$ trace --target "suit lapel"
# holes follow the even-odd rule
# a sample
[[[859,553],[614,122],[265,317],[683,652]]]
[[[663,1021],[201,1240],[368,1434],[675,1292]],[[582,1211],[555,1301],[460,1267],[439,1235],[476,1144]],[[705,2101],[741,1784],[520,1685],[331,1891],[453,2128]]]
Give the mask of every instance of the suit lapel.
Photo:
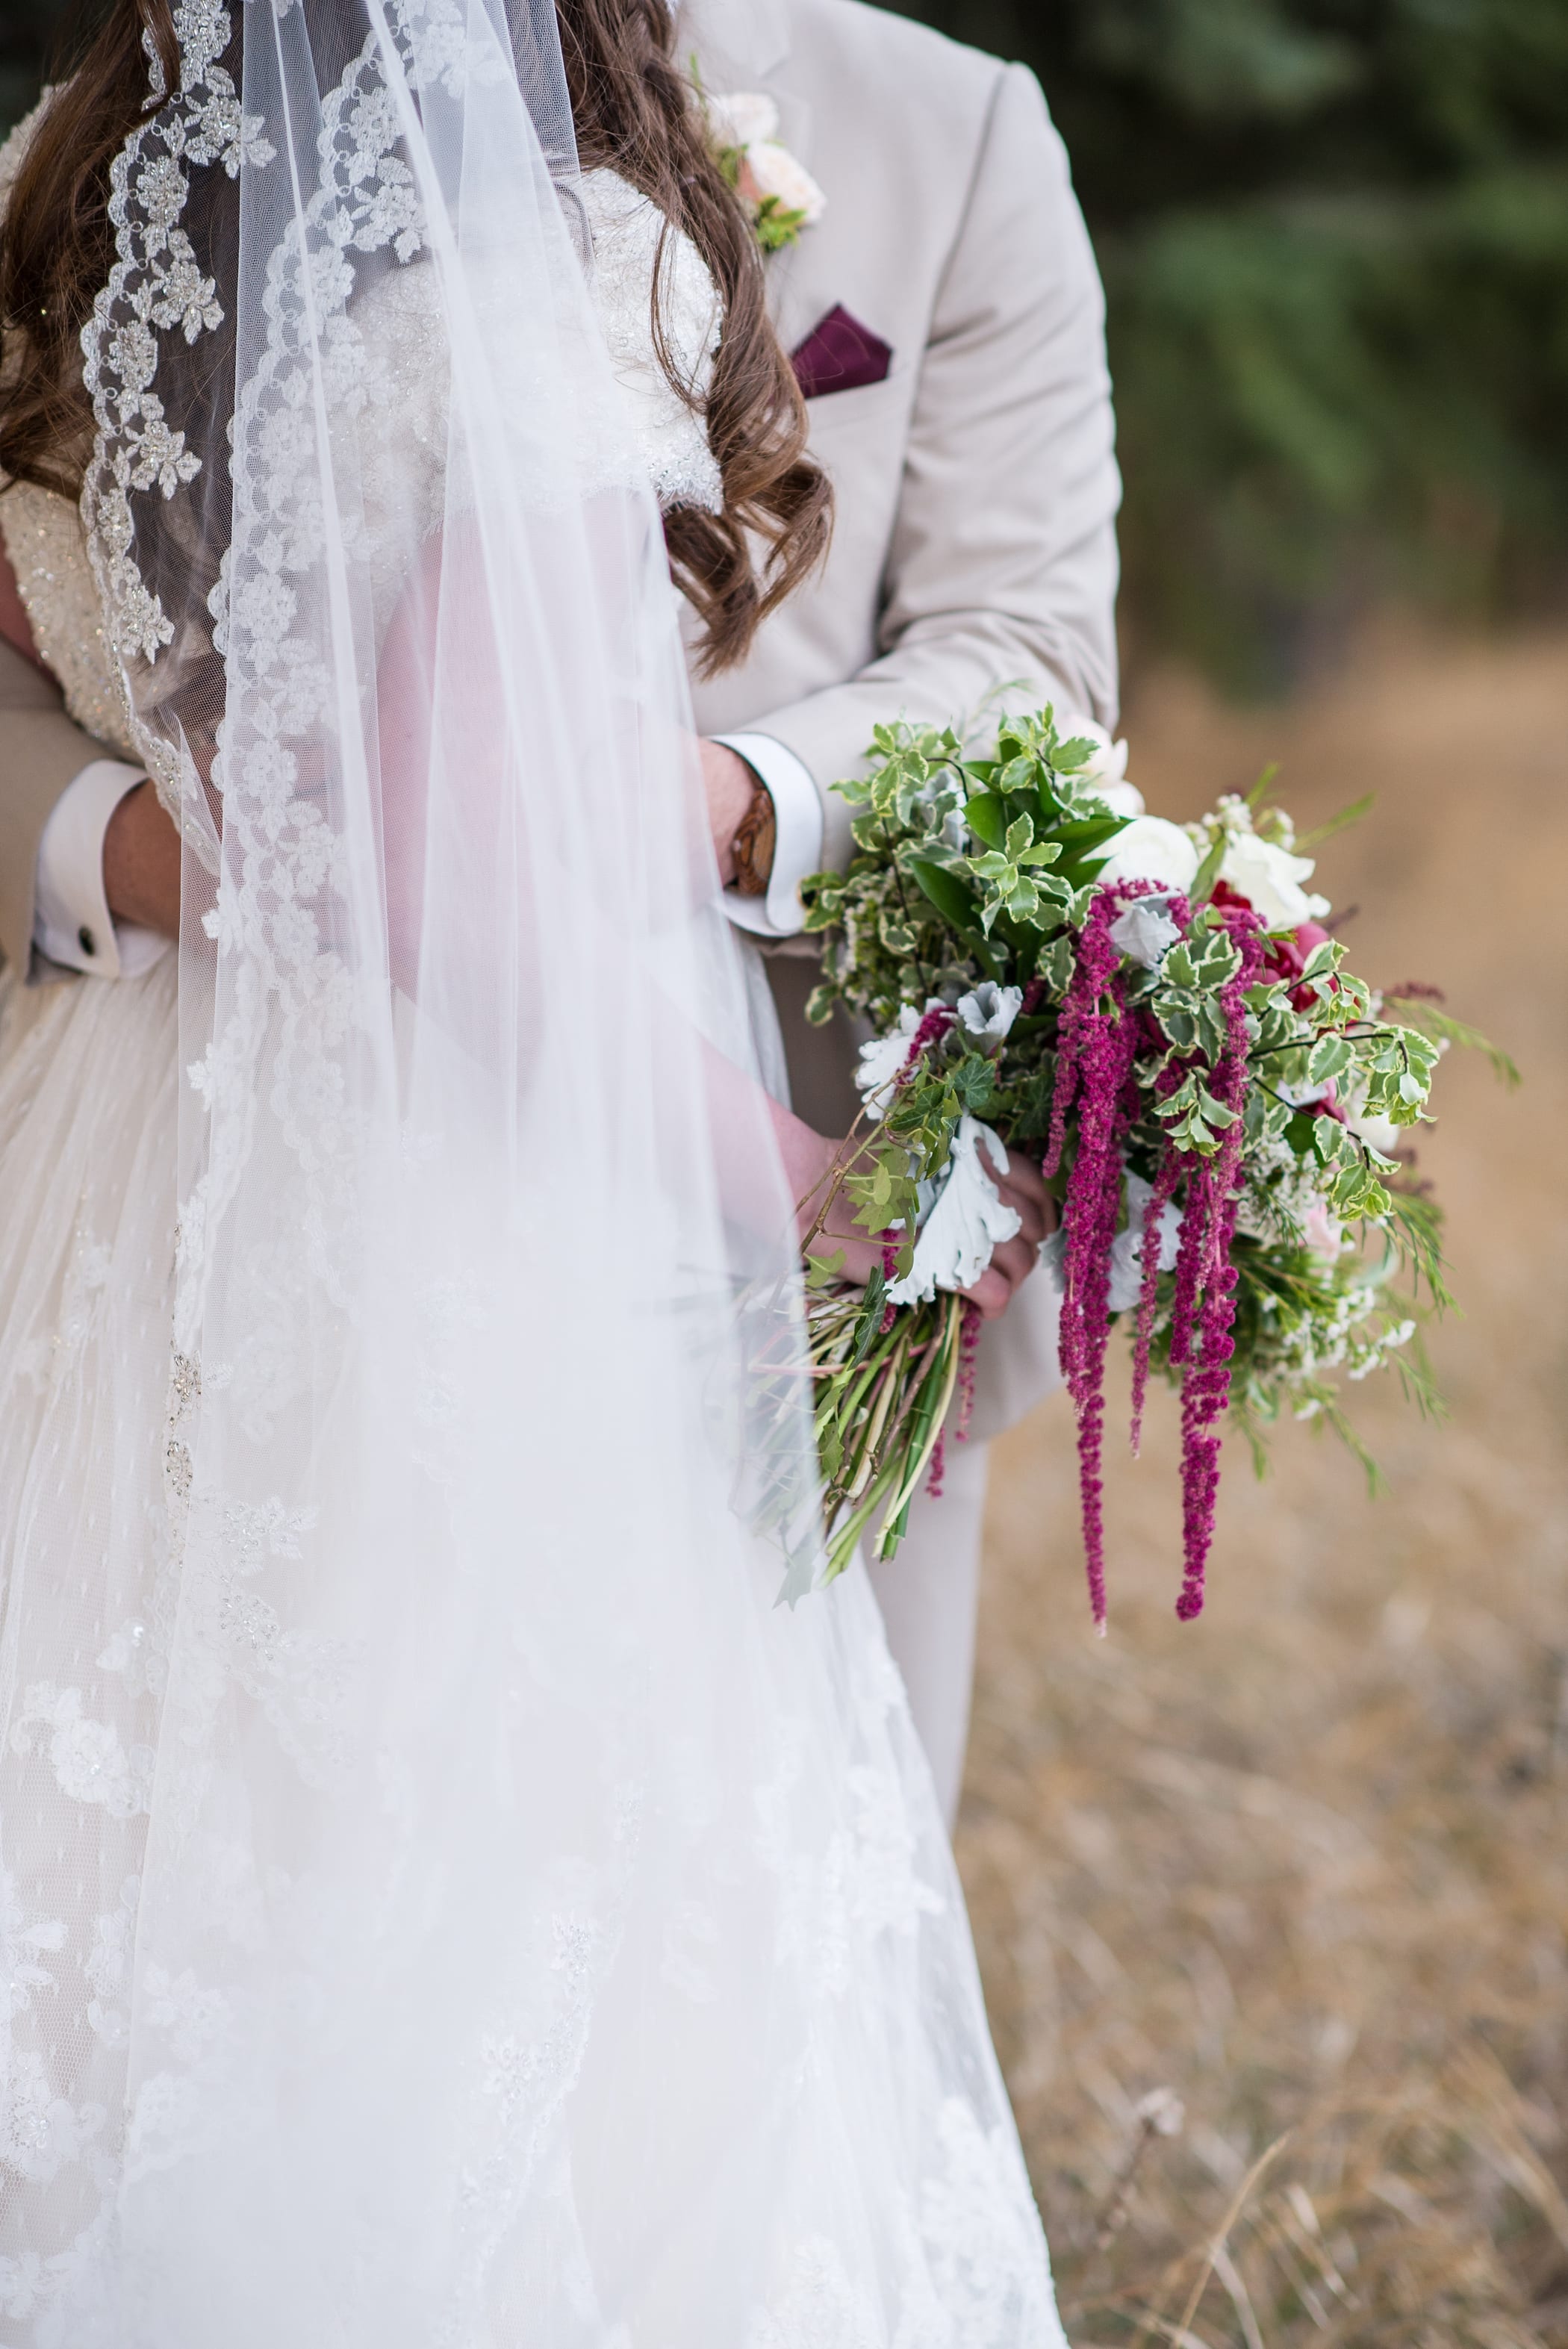
[[[686,0],[680,10],[677,57],[696,55],[704,84],[717,94],[760,90],[773,98],[779,109],[779,140],[806,168],[812,169],[812,110],[808,100],[789,86],[792,26],[789,0]],[[807,248],[819,231],[808,229],[797,243],[768,257],[766,271],[769,310],[788,348],[810,332],[824,306],[801,282],[810,273]],[[833,191],[824,189],[830,207]]]
[[[789,0],[683,0],[678,16],[677,55],[684,57],[695,49],[702,62],[705,77],[714,88],[726,92],[771,86],[769,78],[789,57],[791,32]]]

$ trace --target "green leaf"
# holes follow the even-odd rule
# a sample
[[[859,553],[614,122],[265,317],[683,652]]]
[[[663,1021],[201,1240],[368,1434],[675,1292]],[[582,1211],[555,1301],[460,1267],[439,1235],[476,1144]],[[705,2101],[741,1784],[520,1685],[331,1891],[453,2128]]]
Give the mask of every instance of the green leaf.
[[[852,1371],[860,1365],[875,1336],[879,1333],[884,1310],[887,1282],[881,1265],[872,1269],[866,1285],[862,1308],[856,1327],[854,1346],[848,1367]]]
[[[1371,792],[1341,810],[1320,825],[1297,837],[1295,849],[1297,853],[1315,848],[1337,833],[1362,820],[1370,812],[1376,802],[1376,794]]]
[[[1255,782],[1246,796],[1245,802],[1249,810],[1257,809],[1280,770],[1279,761],[1272,761],[1264,767]]]
[[[1330,1033],[1321,1036],[1310,1053],[1307,1067],[1308,1082],[1321,1087],[1336,1078],[1350,1066],[1354,1058],[1353,1047],[1340,1035]]]
[[[1496,1075],[1511,1090],[1521,1084],[1520,1070],[1507,1052],[1491,1043],[1481,1032],[1453,1018],[1427,999],[1391,994],[1385,998],[1386,1005],[1396,1009],[1410,1029],[1460,1048],[1478,1050],[1485,1054]]]
[[[918,888],[950,926],[962,934],[973,930],[979,920],[978,903],[966,885],[927,859],[917,857],[909,860],[908,869]]]
[[[1005,803],[993,792],[980,792],[969,797],[965,805],[965,818],[971,831],[986,847],[1000,851],[1006,844],[1007,828]]]
[[[1212,895],[1229,844],[1225,835],[1222,832],[1216,839],[1202,861],[1189,894],[1189,904],[1194,907],[1206,904]]]
[[[1070,773],[1087,764],[1098,747],[1090,739],[1075,737],[1057,745],[1051,755],[1051,763],[1058,772]]]
[[[1129,818],[1109,814],[1074,819],[1056,825],[1057,836],[1071,849],[1082,855],[1106,843],[1127,827]]]
[[[1057,1003],[1064,999],[1071,983],[1076,961],[1076,940],[1072,936],[1064,934],[1056,938],[1039,953],[1036,965],[1036,975],[1045,982],[1049,997]]]
[[[987,1107],[995,1090],[996,1075],[995,1064],[983,1055],[971,1052],[965,1055],[953,1070],[951,1081],[961,1107],[969,1113],[979,1114]]]

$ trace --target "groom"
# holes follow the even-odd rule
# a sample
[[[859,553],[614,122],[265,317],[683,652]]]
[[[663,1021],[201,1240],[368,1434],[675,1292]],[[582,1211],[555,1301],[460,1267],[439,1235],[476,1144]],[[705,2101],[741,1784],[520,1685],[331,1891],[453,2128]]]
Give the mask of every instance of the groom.
[[[1116,472],[1100,285],[1059,141],[1033,77],[858,0],[691,0],[681,30],[715,98],[750,93],[774,101],[779,147],[763,162],[791,198],[799,166],[822,192],[820,215],[768,263],[771,312],[808,400],[813,455],[832,477],[837,502],[833,545],[822,572],[765,623],[746,665],[694,688],[712,827],[732,918],[761,946],[781,1019],[795,1110],[824,1133],[844,1133],[859,1106],[851,1081],[857,1043],[847,1022],[813,1030],[803,1019],[816,957],[802,935],[798,880],[851,854],[847,806],[829,787],[860,767],[875,724],[903,716],[945,724],[997,699],[1109,725],[1115,718]],[[971,1442],[949,1450],[944,1497],[916,1502],[905,1544],[872,1578],[947,1816],[955,1812],[968,1726],[987,1443],[1057,1384],[1054,1292],[1036,1278],[983,1338]]]

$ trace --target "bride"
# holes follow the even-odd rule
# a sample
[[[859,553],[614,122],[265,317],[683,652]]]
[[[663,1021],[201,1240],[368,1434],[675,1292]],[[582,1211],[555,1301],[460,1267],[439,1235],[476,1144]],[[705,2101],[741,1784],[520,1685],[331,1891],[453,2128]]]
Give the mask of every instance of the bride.
[[[739,212],[706,152],[659,0],[585,0],[554,13],[532,0],[119,0],[85,62],[0,157],[7,285],[46,288],[7,324],[0,396],[1,527],[32,641],[80,721],[148,771],[181,840],[180,944],[135,979],[0,989],[0,2340],[6,2349],[1026,2349],[1060,2343],[1041,2233],[987,2035],[958,1886],[863,1577],[809,1598],[816,1518],[791,1200],[820,1176],[831,1147],[766,1101],[701,822],[671,568],[722,662],[811,564],[826,515]]]

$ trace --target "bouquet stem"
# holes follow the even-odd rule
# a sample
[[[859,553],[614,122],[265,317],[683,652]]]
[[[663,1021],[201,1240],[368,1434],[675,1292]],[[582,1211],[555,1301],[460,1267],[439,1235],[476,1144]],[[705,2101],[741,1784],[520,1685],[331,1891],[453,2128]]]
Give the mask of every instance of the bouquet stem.
[[[879,1559],[892,1557],[907,1528],[909,1506],[926,1475],[959,1381],[965,1301],[954,1294],[899,1314],[892,1329],[873,1338],[863,1361],[851,1365],[832,1360],[851,1325],[842,1292],[834,1292],[811,1309],[813,1349],[825,1388],[817,1413],[819,1433],[830,1425],[846,1432],[836,1468],[825,1480],[824,1516],[828,1545],[827,1580],[842,1574],[874,1520],[881,1519],[873,1547]]]

